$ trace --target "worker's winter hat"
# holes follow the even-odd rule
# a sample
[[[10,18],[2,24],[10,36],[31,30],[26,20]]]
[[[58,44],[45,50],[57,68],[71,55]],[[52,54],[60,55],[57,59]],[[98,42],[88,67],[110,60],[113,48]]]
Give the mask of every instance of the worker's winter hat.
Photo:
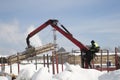
[[[95,43],[94,39],[93,41],[92,39],[91,43]]]

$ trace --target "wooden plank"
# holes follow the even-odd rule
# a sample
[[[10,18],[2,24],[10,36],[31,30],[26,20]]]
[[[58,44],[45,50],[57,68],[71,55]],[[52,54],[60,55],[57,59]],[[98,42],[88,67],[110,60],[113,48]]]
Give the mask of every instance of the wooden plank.
[[[34,48],[34,47],[26,49],[25,51],[19,53],[19,61],[21,61],[34,56],[41,54],[45,52],[46,52],[50,51],[54,49],[54,44],[50,43],[48,44],[47,44],[43,46]],[[8,64],[12,63],[10,64],[17,63],[18,59],[18,58],[17,54],[13,55],[7,57],[8,61]]]

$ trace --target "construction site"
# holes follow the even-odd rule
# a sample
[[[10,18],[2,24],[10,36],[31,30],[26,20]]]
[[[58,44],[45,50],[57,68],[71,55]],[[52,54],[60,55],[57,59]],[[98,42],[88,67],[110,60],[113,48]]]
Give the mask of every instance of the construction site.
[[[99,49],[98,53],[97,51],[96,54],[97,56],[91,60],[90,64],[89,65],[88,60],[89,56],[85,57],[87,55],[85,54],[90,54],[90,48],[82,43],[80,41],[73,37],[72,33],[70,33],[61,23],[59,28],[59,25],[58,27],[59,22],[58,20],[50,19],[41,25],[30,33],[28,35],[26,38],[26,42],[27,46],[25,49],[25,51],[16,53],[17,54],[6,56],[8,57],[1,57],[0,60],[1,67],[1,71],[4,71],[4,66],[9,65],[10,67],[10,73],[12,73],[13,72],[12,67],[13,64],[17,63],[18,65],[18,74],[20,71],[20,64],[22,64],[24,65],[29,63],[35,61],[34,63],[36,64],[36,69],[38,68],[37,64],[43,64],[44,68],[46,65],[49,69],[49,65],[52,65],[52,73],[55,74],[56,74],[55,72],[59,73],[59,66],[57,65],[61,64],[62,65],[61,69],[63,70],[64,69],[63,67],[64,63],[67,63],[75,65],[79,65],[83,68],[90,69],[90,68],[95,69],[101,71],[111,71],[115,70],[120,69],[120,55],[117,48],[116,47],[113,53],[109,52],[109,50],[105,50]],[[58,49],[60,50],[55,49],[57,48],[56,38],[56,36],[54,33],[54,42],[51,42],[42,46],[38,47],[33,47],[30,43],[30,38],[32,37],[39,32],[48,26],[50,25],[55,31],[57,31],[61,34],[76,46],[80,49],[76,51],[73,50],[72,52],[68,52],[63,48]],[[46,53],[49,52],[52,54],[43,54]],[[77,54],[77,55],[74,54],[78,53]],[[26,61],[26,63],[23,62]],[[91,63],[91,68],[90,66]],[[41,55],[42,54],[44,55]]]

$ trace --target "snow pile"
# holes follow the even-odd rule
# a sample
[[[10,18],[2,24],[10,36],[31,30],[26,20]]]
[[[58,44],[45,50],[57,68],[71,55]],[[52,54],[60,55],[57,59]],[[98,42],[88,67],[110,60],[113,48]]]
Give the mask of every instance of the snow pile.
[[[40,80],[38,79],[45,80],[81,80],[79,79],[85,80],[89,80],[87,79],[94,80],[100,80],[97,78],[103,74],[104,73],[97,70],[91,69],[84,69],[79,66],[80,65],[73,66],[75,65],[69,65],[68,63],[64,64],[66,65],[66,69],[62,72],[52,76],[48,71],[48,68],[47,67],[43,67],[41,68],[37,71],[36,72],[29,69],[23,69],[19,75],[18,76],[17,80],[24,80],[22,79],[27,80],[31,80],[29,79],[34,80]],[[32,74],[29,73],[34,73]]]
[[[16,80],[40,80],[38,79],[45,80],[52,80],[52,75],[48,72],[48,68],[47,67],[43,67],[41,68],[37,71],[33,70],[35,69],[26,68],[21,70]]]
[[[23,69],[22,69],[19,74],[19,75],[16,80],[31,80],[32,76],[34,73],[33,69],[27,68]]]
[[[3,76],[0,76],[0,80],[8,80],[8,78]]]
[[[108,73],[107,72],[103,72],[93,69],[84,69],[82,68],[78,65],[71,65],[67,63],[65,64],[66,68],[64,69],[65,70],[57,74],[53,75],[51,74],[53,73],[49,73],[52,72],[52,68],[51,67],[50,71],[51,72],[48,72],[48,68],[47,67],[43,67],[42,65],[42,68],[40,64],[39,66],[39,70],[35,70],[35,65],[31,64],[33,65],[23,65],[25,66],[20,72],[16,80],[40,80],[38,79],[43,80],[120,80],[120,69],[118,70],[112,71]],[[6,75],[6,77],[0,76],[0,80],[11,80],[9,77],[8,79]]]
[[[120,80],[120,68],[119,70],[111,71],[113,72],[106,73],[98,77],[99,80]]]
[[[41,68],[33,75],[32,80],[40,80],[38,79],[45,80],[52,80],[52,75],[48,72],[48,68],[47,67],[43,67]]]
[[[98,80],[98,77],[104,73],[101,72],[96,70],[90,69],[84,69],[79,67],[81,66],[77,66],[66,64],[66,68],[65,71],[62,72],[54,76],[55,79],[58,80],[81,80],[79,79],[85,80],[89,80],[87,79],[92,80]]]

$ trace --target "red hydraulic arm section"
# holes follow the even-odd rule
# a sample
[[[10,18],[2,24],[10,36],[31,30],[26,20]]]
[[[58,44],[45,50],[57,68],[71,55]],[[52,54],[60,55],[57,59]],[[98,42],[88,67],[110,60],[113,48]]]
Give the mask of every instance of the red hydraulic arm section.
[[[29,39],[37,33],[49,25],[50,25],[55,29],[58,31],[68,39],[73,43],[80,48],[81,51],[86,53],[88,50],[88,48],[81,43],[81,42],[74,38],[70,32],[62,25],[60,26],[64,29],[61,29],[61,28],[57,26],[58,20],[51,19],[47,21],[43,24],[37,28],[29,34],[28,35],[26,39],[27,44],[28,48],[31,47]]]

